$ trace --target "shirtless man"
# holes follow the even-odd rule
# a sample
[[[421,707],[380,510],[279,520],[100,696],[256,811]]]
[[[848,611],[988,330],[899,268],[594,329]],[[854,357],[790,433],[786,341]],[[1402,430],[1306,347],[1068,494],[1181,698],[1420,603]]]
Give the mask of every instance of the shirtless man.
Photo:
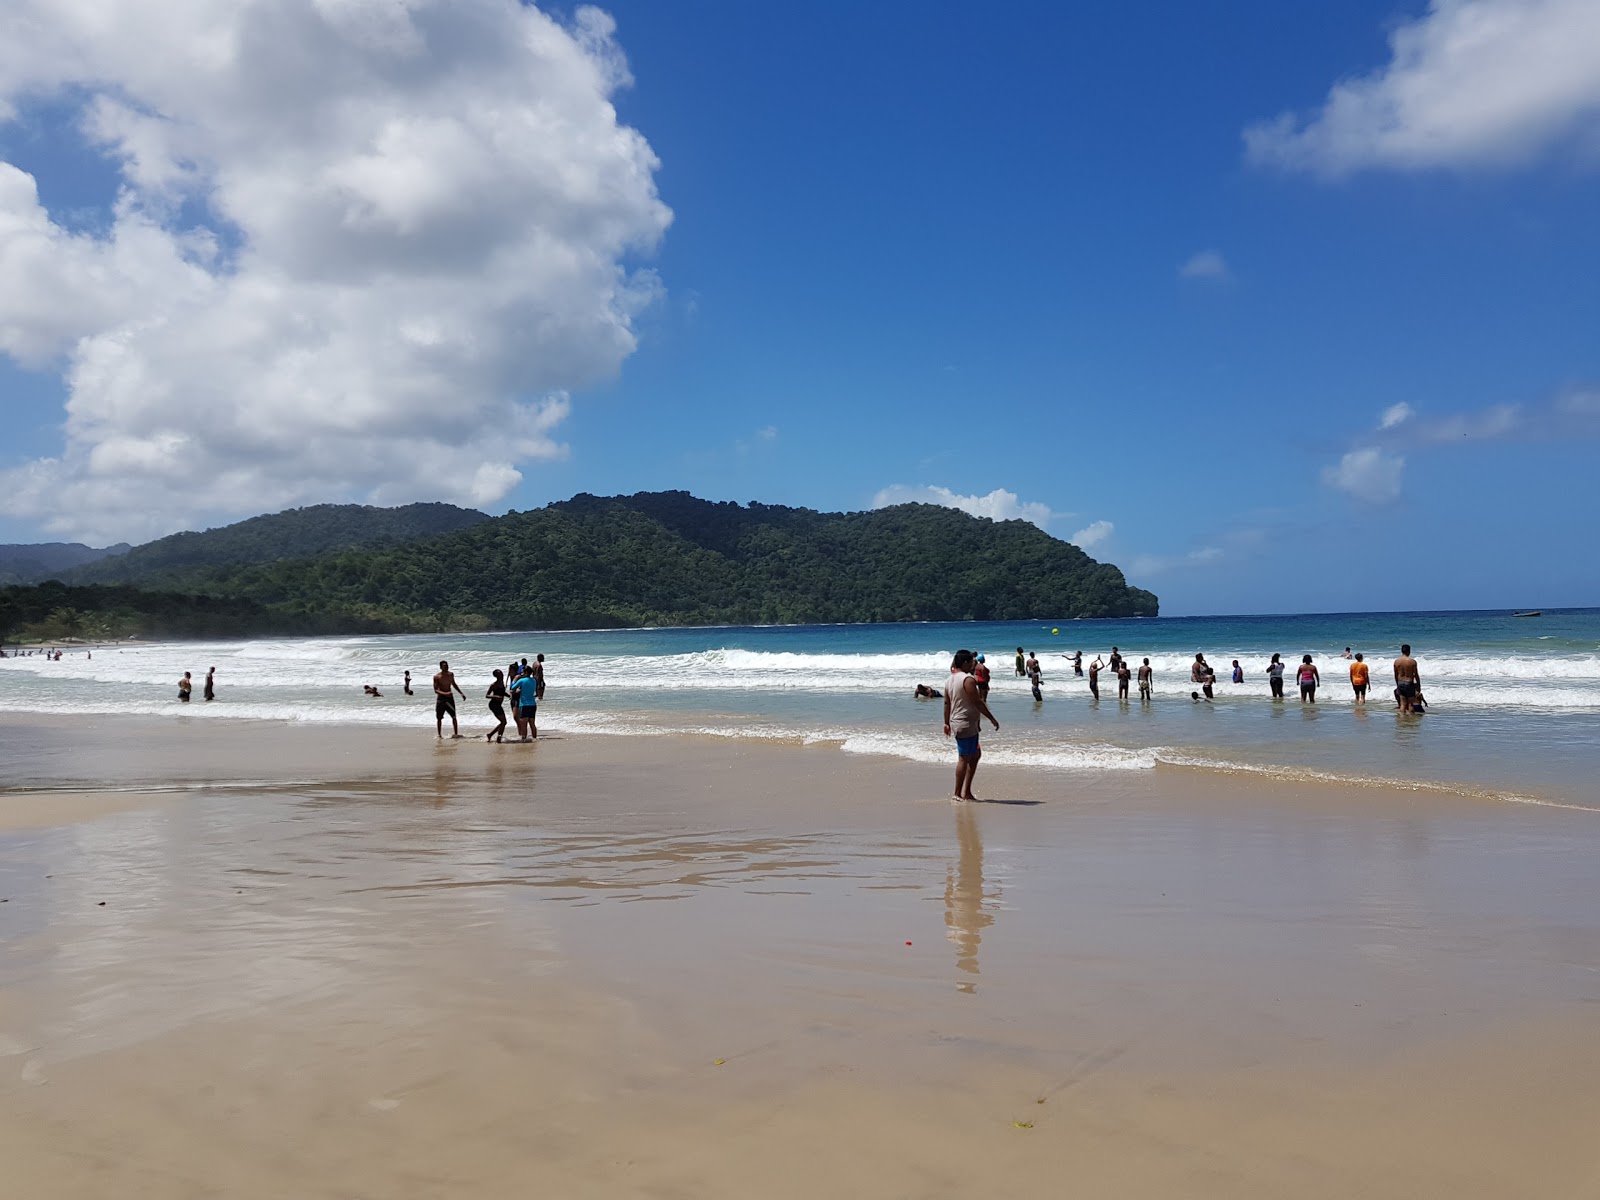
[[[1401,655],[1393,661],[1393,671],[1396,684],[1396,695],[1399,701],[1401,711],[1407,713],[1415,711],[1414,702],[1421,692],[1419,667],[1417,662],[1411,655],[1411,648],[1408,643],[1400,647]]]
[[[1116,671],[1118,682],[1118,700],[1126,701],[1129,697],[1129,689],[1132,672],[1126,661],[1119,656]]]
[[[447,713],[452,721],[453,738],[457,739],[461,737],[458,724],[453,692],[458,693],[465,699],[465,694],[456,681],[445,660],[440,660],[440,671],[433,676],[433,689],[436,701],[436,729],[438,737],[442,740],[442,720]]]
[[[1138,673],[1138,681],[1141,701],[1147,701],[1151,698],[1153,687],[1153,671],[1148,658],[1144,658]]]
[[[1099,697],[1098,684],[1098,677],[1102,664],[1097,656],[1089,666],[1088,675],[1089,687],[1093,698],[1097,701]]]

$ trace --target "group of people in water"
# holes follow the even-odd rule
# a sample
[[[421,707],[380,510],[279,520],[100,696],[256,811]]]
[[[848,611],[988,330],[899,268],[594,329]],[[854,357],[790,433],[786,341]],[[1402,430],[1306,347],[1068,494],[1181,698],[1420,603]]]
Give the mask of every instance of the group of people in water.
[[[986,704],[993,677],[983,654],[964,649],[956,651],[942,692],[923,684],[916,685],[916,698],[942,699],[944,736],[955,738],[958,757],[953,798],[960,801],[973,801],[972,783],[982,755],[980,736],[982,722],[987,720],[997,732],[1000,724]],[[1099,671],[1109,668],[1118,680],[1118,698],[1127,701],[1131,678],[1137,677],[1141,702],[1149,702],[1153,694],[1153,669],[1147,656],[1136,671],[1115,645],[1104,665],[1098,656],[1088,666],[1088,684],[1094,699],[1099,699]],[[1395,701],[1402,712],[1419,713],[1426,709],[1417,661],[1406,643],[1393,663]],[[1194,702],[1211,702],[1217,674],[1202,653],[1196,653],[1189,680],[1201,686],[1190,693]],[[1015,675],[1029,680],[1035,701],[1042,701],[1043,669],[1035,653],[1016,648]],[[1363,655],[1346,648],[1342,657],[1350,661],[1349,674],[1356,704],[1365,705],[1371,673]],[[1321,675],[1310,653],[1304,654],[1295,673],[1302,703],[1314,705]],[[1280,654],[1274,652],[1265,672],[1273,700],[1284,700],[1283,678],[1287,668]],[[1059,656],[1072,662],[1075,676],[1085,675],[1082,651]],[[1245,670],[1236,658],[1231,665],[1231,681],[1237,685],[1245,681]]]
[[[1129,700],[1131,686],[1136,680],[1142,704],[1153,699],[1154,671],[1148,656],[1135,668],[1115,645],[1104,663],[1097,655],[1087,666],[1087,681],[1092,698],[1100,699],[1100,673],[1108,670],[1116,680],[1118,700]],[[1395,704],[1402,712],[1421,713],[1427,708],[1421,687],[1419,667],[1407,643],[1393,663]],[[1189,682],[1200,686],[1189,693],[1194,702],[1212,702],[1217,673],[1202,653],[1197,653],[1191,666]],[[1349,660],[1348,672],[1356,704],[1365,705],[1370,685],[1370,669],[1363,654],[1346,647],[1341,659]],[[1036,653],[1017,647],[1015,659],[1015,676],[1028,679],[1035,701],[1043,701],[1043,667]],[[1317,690],[1322,685],[1321,672],[1308,652],[1293,670],[1302,703],[1315,704]],[[1265,671],[1272,699],[1284,700],[1284,678],[1289,668],[1279,653],[1273,653]],[[986,699],[993,678],[983,653],[972,653],[971,674],[977,696]],[[1071,664],[1075,677],[1085,677],[1084,653],[1078,651],[1071,655],[1059,655]],[[919,699],[939,699],[947,694],[927,685],[917,684],[914,695]],[[1231,683],[1244,684],[1246,673],[1238,659],[1231,660]]]
[[[509,699],[519,741],[529,742],[537,739],[537,708],[545,693],[544,654],[537,654],[531,664],[526,657],[510,663],[505,671],[496,668],[485,695],[488,709],[498,723],[485,734],[486,742],[503,743],[508,722],[505,705]],[[432,682],[435,700],[436,734],[442,740],[442,724],[447,715],[452,724],[452,739],[461,739],[455,703],[456,694],[467,699],[447,661],[442,660]],[[406,693],[411,694],[410,675],[406,672]]]

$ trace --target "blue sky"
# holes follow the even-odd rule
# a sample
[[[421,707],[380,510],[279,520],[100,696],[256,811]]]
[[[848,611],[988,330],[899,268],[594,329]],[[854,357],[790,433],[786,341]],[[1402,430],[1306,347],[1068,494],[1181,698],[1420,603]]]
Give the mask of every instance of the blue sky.
[[[1023,6],[1001,16],[944,4],[607,4],[633,80],[606,93],[659,162],[641,180],[636,151],[614,177],[629,196],[626,233],[604,246],[641,298],[624,306],[636,346],[617,350],[586,327],[568,343],[601,348],[568,366],[560,339],[526,348],[558,365],[525,378],[562,385],[559,407],[519,416],[519,482],[482,506],[525,509],[574,494],[684,488],[706,497],[844,509],[942,488],[981,511],[1010,512],[1005,491],[1059,537],[1095,530],[1091,551],[1160,594],[1166,614],[1600,604],[1592,475],[1600,445],[1600,94],[1582,81],[1600,72],[1600,27],[1572,3],[1548,3],[1580,61],[1545,67],[1548,28],[1498,33],[1479,55],[1454,50],[1510,0],[1457,0],[1440,4]],[[81,475],[38,482],[37,459],[62,457],[64,400],[96,363],[39,350],[0,367],[9,430],[0,464],[32,498],[0,519],[8,541],[120,531],[84,514],[128,501]],[[56,81],[11,88],[19,117],[0,128],[0,157],[37,180],[39,203],[63,229],[101,230],[124,174],[85,134],[78,93]],[[251,500],[461,498],[484,444],[442,446],[435,497],[426,472],[399,492],[341,485],[339,475],[238,473],[216,445],[207,475],[236,480],[202,511],[235,520]],[[346,429],[354,450],[378,480],[399,461]],[[218,219],[224,258],[252,240]],[[453,422],[449,398],[405,419]],[[273,214],[241,219],[267,242]],[[98,422],[130,403],[107,392]],[[50,506],[63,493],[78,507],[64,518]],[[524,378],[497,361],[484,378]],[[474,186],[522,188],[521,176]],[[1361,85],[1329,102],[1341,80]]]

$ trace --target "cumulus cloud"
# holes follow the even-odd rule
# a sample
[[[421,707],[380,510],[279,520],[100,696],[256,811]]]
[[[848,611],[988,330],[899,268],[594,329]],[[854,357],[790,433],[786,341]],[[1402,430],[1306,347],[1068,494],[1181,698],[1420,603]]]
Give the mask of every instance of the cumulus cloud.
[[[1052,519],[1065,514],[1055,514],[1046,504],[1021,501],[1016,493],[1000,488],[983,495],[963,495],[941,486],[911,486],[896,484],[880,490],[872,501],[873,509],[908,503],[923,503],[955,508],[973,515],[998,521],[1020,519],[1045,528]]]
[[[1086,550],[1109,537],[1114,532],[1114,524],[1107,520],[1098,520],[1072,534],[1070,541],[1081,548]]]
[[[1335,83],[1321,108],[1306,118],[1288,113],[1245,130],[1246,153],[1255,162],[1336,176],[1367,168],[1404,169],[1511,165],[1530,160],[1560,144],[1593,136],[1600,127],[1600,5],[1593,0],[1434,0],[1424,16],[1399,26],[1390,37],[1391,61],[1373,73]]]
[[[1390,407],[1383,412],[1379,425],[1379,430],[1390,430],[1402,424],[1414,415],[1414,411],[1408,403],[1400,402]]]
[[[208,517],[344,497],[386,503],[432,498],[490,505],[520,482],[519,465],[565,453],[555,436],[573,390],[614,374],[635,346],[633,319],[661,290],[637,259],[653,250],[671,219],[655,190],[656,158],[641,133],[618,123],[611,97],[630,80],[609,16],[581,7],[567,24],[516,0],[189,0],[122,0],[108,5],[12,0],[0,45],[0,119],[25,120],[33,103],[77,103],[82,134],[118,167],[121,189],[102,232],[82,232],[42,206],[34,177],[0,162],[0,350],[28,368],[60,371],[69,393],[61,454],[0,474],[0,509],[76,537],[99,539],[160,533]]]
[[[1390,453],[1376,447],[1362,447],[1345,454],[1337,463],[1323,469],[1323,478],[1325,483],[1367,502],[1386,503],[1399,497],[1405,460],[1402,456]]]
[[[1229,267],[1222,253],[1216,250],[1204,250],[1193,255],[1178,268],[1180,278],[1189,279],[1225,280],[1230,277]]]

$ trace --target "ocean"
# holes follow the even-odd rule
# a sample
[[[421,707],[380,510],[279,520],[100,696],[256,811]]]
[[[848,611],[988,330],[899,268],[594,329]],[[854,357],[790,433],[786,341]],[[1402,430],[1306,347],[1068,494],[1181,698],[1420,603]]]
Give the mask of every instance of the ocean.
[[[545,653],[547,691],[540,731],[569,737],[629,734],[775,739],[919,761],[953,761],[953,749],[942,735],[939,704],[912,698],[916,683],[942,688],[952,652],[965,647],[985,653],[994,674],[990,703],[1002,729],[984,732],[985,764],[1061,773],[1064,787],[1091,787],[1099,772],[1184,768],[1441,790],[1508,800],[1600,807],[1600,608],[1517,618],[1506,612],[1435,612],[1012,622],[700,628],[354,637],[109,645],[88,653],[73,646],[59,663],[37,656],[0,660],[0,712],[157,715],[191,721],[250,718],[299,722],[404,724],[431,733],[430,678],[440,658],[449,659],[470,699],[460,704],[464,733],[481,732],[490,723],[482,698],[493,667]],[[1153,702],[1118,702],[1114,675],[1103,671],[1098,703],[1066,659],[1075,651],[1104,658],[1115,645],[1136,665],[1147,656],[1156,672]],[[1406,718],[1395,711],[1389,665],[1403,641],[1414,646],[1431,711]],[[1367,708],[1353,705],[1344,647],[1365,653],[1375,686]],[[1038,653],[1045,670],[1044,701],[1038,704],[1012,668],[1017,646]],[[1314,708],[1294,696],[1293,669],[1304,652],[1312,654],[1324,677]],[[1192,702],[1188,665],[1200,650],[1219,675],[1214,704]],[[1287,701],[1272,702],[1264,670],[1273,651],[1290,663]],[[195,701],[176,701],[176,680],[186,669],[195,675]],[[216,667],[218,700],[200,700],[202,676]],[[416,696],[402,694],[402,671],[410,668]],[[1236,658],[1246,673],[1242,685],[1228,682]],[[363,684],[379,687],[381,700],[364,695]]]

